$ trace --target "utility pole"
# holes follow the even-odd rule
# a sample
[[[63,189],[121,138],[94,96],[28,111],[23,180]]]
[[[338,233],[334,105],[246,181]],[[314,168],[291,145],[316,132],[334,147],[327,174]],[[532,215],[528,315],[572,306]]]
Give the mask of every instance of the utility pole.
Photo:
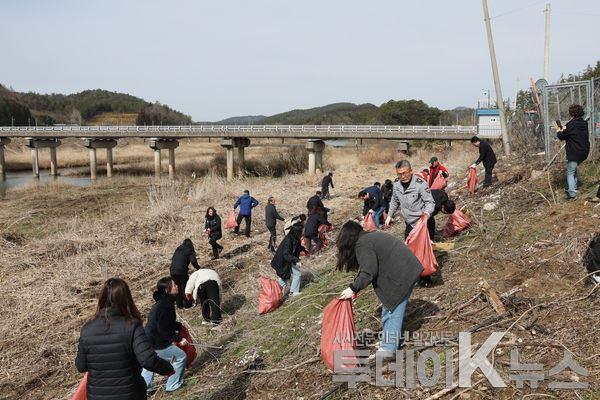
[[[501,127],[501,131],[504,153],[510,156],[511,148],[508,135],[504,104],[502,95],[497,63],[491,28],[488,6],[487,0],[482,0],[483,5],[484,17],[486,28],[493,75],[497,100],[497,105],[499,110],[499,114]]]
[[[549,63],[550,41],[550,18],[551,4],[547,2],[545,10],[545,29],[544,52],[544,72],[543,76],[547,83],[549,81]]]

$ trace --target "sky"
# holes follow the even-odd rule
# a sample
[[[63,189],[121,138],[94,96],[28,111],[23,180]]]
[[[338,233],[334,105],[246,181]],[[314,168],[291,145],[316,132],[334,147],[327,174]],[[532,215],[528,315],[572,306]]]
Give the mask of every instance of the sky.
[[[378,105],[391,99],[421,99],[431,105],[446,109],[462,106],[475,106],[485,90],[494,88],[481,0],[373,0],[304,0],[300,1],[268,0],[114,0],[92,1],[70,0],[2,0],[0,7],[0,82],[18,91],[69,93],[98,88],[128,93],[152,101],[159,101],[192,116],[194,121],[214,121],[239,115],[270,115],[294,109],[314,107],[336,102],[372,103]],[[530,76],[536,79],[543,76],[544,14],[545,0],[488,0],[504,98],[514,97],[518,88],[527,88]],[[600,59],[600,41],[593,27],[600,22],[600,0],[552,0],[550,81],[556,81],[562,73],[578,72]]]

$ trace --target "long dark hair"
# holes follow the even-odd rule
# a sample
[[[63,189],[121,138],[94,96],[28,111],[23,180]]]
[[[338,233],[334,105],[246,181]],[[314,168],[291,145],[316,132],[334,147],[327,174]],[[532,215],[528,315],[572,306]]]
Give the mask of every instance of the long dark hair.
[[[363,231],[361,225],[355,221],[351,220],[345,223],[341,228],[336,241],[337,250],[338,248],[336,270],[347,272],[357,270],[359,266],[356,258],[355,247],[360,235]]]
[[[217,212],[215,208],[211,206],[207,208],[205,218],[207,219],[211,219],[217,216]],[[213,215],[212,218],[209,214],[209,211],[211,210],[213,211]]]
[[[126,282],[120,278],[110,278],[105,283],[101,291],[96,311],[92,319],[96,319],[102,315],[106,318],[107,321],[110,325],[109,313],[109,309],[116,309],[125,318],[126,322],[130,322],[134,319],[142,321],[141,315],[134,302],[129,288]]]
[[[178,247],[177,250],[182,251],[186,251],[186,253],[195,253],[195,251],[193,243],[190,238],[186,238]]]
[[[153,293],[153,297],[155,301],[157,301],[163,296],[168,294],[170,288],[173,283],[173,281],[171,277],[167,276],[162,278],[158,281],[156,285],[156,289]]]

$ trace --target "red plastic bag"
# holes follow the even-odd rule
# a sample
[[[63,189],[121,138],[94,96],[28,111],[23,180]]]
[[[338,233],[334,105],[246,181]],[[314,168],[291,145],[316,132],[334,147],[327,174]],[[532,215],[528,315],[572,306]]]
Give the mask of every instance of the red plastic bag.
[[[470,193],[475,193],[477,184],[477,172],[476,168],[472,167],[469,167],[467,179],[467,187]]]
[[[449,180],[445,179],[440,171],[432,183],[430,187],[431,190],[442,190],[446,188]]]
[[[259,314],[264,314],[274,310],[280,306],[281,300],[283,296],[282,289],[280,285],[276,280],[264,277],[260,277],[261,290],[259,296],[259,301],[258,310]]]
[[[451,237],[459,234],[470,227],[471,221],[469,217],[463,213],[460,209],[456,209],[454,213],[449,215],[448,219],[443,231],[443,237]]]
[[[195,343],[188,329],[183,325],[180,331],[180,335],[182,339],[186,339],[187,343],[184,345],[177,344],[177,346],[186,353],[186,368],[189,368],[197,356],[197,352],[195,347],[190,343]]]
[[[307,237],[302,236],[301,240],[301,244],[305,250],[300,253],[301,256],[309,256],[310,254],[310,250],[308,247],[308,242],[306,238]]]
[[[415,175],[426,183],[428,183],[428,178],[429,174],[428,174],[423,171],[415,173]]]
[[[377,229],[377,228],[373,218],[373,214],[369,212],[365,217],[363,224],[363,228],[366,232],[370,232],[378,230]]]
[[[237,227],[236,215],[234,210],[230,210],[229,213],[228,218],[225,224],[225,228],[228,229],[232,229],[236,227]]]
[[[421,277],[425,277],[431,275],[436,272],[437,261],[434,255],[428,230],[427,223],[428,215],[423,215],[408,236],[405,242],[409,248],[419,260],[424,268]]]
[[[72,397],[71,400],[87,400],[87,387],[88,373],[86,372],[83,376]]]
[[[321,249],[322,249],[328,246],[329,242],[329,240],[325,232],[329,232],[333,230],[333,225],[331,226],[324,225],[320,225],[318,229],[319,238],[321,242]]]
[[[357,350],[356,332],[352,306],[352,301],[349,299],[334,299],[324,308],[321,335],[320,350],[321,356],[325,364],[334,372],[356,367],[356,358],[354,355],[344,356],[342,365],[334,365],[334,356],[337,351],[342,350]]]

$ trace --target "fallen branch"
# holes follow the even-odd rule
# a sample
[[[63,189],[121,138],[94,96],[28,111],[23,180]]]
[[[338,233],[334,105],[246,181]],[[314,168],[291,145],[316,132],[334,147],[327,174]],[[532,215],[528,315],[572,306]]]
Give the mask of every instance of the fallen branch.
[[[310,359],[300,363],[287,367],[277,368],[262,370],[247,370],[243,373],[252,374],[267,374],[279,372],[289,372],[298,368],[315,362],[320,360],[320,356],[317,356]]]

